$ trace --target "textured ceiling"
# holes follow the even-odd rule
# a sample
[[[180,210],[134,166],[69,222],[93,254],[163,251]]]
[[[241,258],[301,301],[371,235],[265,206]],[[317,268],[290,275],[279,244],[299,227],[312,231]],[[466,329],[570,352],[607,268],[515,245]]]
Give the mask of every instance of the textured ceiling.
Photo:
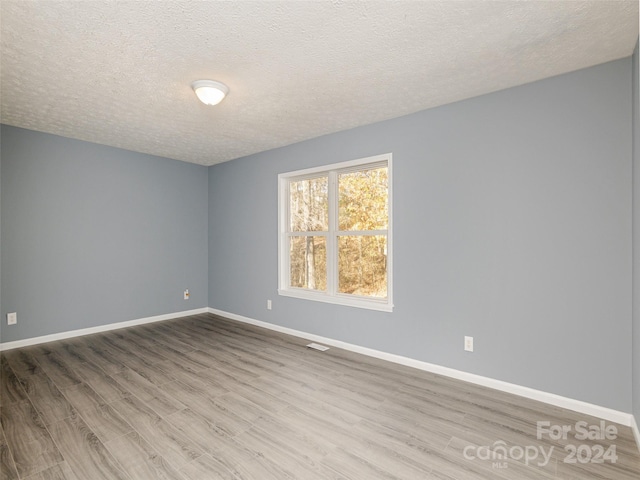
[[[159,1],[0,1],[1,51],[1,123],[206,165],[210,165],[317,136],[402,115],[631,55],[638,37],[638,1],[310,1]],[[215,79],[230,86],[230,95],[217,107],[207,107],[198,102],[189,85],[195,79]]]

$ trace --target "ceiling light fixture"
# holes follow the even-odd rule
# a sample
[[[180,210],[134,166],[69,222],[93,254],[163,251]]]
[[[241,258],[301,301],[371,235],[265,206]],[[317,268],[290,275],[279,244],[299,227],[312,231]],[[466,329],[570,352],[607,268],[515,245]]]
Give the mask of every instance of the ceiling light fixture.
[[[229,88],[223,83],[211,80],[196,80],[191,85],[199,100],[206,105],[216,105],[222,101],[229,92]]]

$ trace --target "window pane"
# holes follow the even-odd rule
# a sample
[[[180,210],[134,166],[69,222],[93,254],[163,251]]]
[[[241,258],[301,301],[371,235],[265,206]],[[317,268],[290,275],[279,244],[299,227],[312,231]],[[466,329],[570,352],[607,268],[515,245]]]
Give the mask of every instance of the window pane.
[[[294,232],[307,231],[328,231],[328,177],[323,177],[293,181],[289,182],[290,220],[290,231]]]
[[[294,287],[325,291],[326,289],[326,241],[325,237],[315,236],[296,236],[290,238],[290,286]]]
[[[339,195],[339,230],[343,231],[384,230],[388,229],[388,167],[381,167],[338,175]]]
[[[356,295],[383,298],[387,297],[387,235],[369,236],[356,236],[338,236],[339,278],[339,292]]]

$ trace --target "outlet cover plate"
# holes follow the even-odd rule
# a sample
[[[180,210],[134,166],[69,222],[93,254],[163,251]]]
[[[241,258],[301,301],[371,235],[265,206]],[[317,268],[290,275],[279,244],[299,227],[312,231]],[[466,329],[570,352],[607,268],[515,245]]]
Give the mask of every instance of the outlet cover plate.
[[[473,352],[473,337],[467,336],[465,336],[464,339],[464,350],[466,351]]]

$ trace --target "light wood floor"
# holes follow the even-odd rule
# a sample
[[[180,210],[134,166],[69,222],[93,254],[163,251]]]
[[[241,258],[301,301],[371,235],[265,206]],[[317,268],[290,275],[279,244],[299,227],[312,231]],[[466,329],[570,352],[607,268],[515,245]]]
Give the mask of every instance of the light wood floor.
[[[0,454],[3,479],[221,479],[235,480],[338,479],[364,480],[387,479],[640,479],[640,458],[630,429],[616,424],[617,439],[577,441],[571,433],[566,440],[536,439],[536,421],[573,426],[580,420],[598,426],[600,420],[511,395],[333,348],[323,353],[304,348],[307,341],[205,314],[4,352],[1,357],[2,376]],[[616,463],[567,463],[568,445],[583,446],[581,459],[614,446],[618,457]],[[552,452],[545,465],[541,453],[537,459],[486,459],[487,446],[498,452],[503,441],[509,457],[519,457],[521,451]]]

